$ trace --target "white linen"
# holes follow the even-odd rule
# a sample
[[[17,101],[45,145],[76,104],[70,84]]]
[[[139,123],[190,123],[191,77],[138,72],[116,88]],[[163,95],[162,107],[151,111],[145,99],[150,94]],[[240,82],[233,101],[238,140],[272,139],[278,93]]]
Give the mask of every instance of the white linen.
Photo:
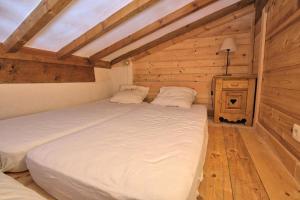
[[[148,104],[136,110],[102,124],[86,129],[38,147],[28,153],[27,164],[31,174],[36,183],[58,199],[71,200],[79,200],[83,199],[94,200],[110,200],[114,199],[123,200],[176,200],[195,199],[198,178],[201,174],[204,161],[207,141],[207,112],[205,106],[196,105],[189,109],[173,107],[165,107]]]
[[[159,93],[157,96],[151,103],[156,105],[171,106],[186,108],[191,108],[191,106],[194,101],[197,94],[197,92],[191,88],[181,87],[169,86],[171,87],[163,87],[161,88]]]
[[[35,192],[25,187],[21,184],[12,178],[0,172],[0,200],[46,200]]]
[[[0,121],[0,171],[7,172],[15,172],[24,171],[27,169],[25,161],[26,153],[31,149],[37,146],[50,141],[74,132],[111,119],[118,116],[126,113],[135,108],[138,105],[123,105],[109,102],[108,99],[96,102],[70,108],[35,114],[11,119],[3,120]]]

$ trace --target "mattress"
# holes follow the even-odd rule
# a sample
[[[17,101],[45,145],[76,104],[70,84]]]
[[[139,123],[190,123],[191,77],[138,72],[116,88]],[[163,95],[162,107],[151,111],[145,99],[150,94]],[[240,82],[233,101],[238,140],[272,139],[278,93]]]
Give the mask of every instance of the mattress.
[[[35,182],[59,200],[79,200],[83,199],[92,200],[175,200],[196,199],[196,193],[201,176],[204,162],[207,143],[207,114],[206,107],[198,105],[188,109],[169,107],[163,107],[150,104],[104,123],[94,126],[38,147],[29,152],[27,158],[27,165]]]
[[[0,121],[0,171],[5,172],[18,172],[27,170],[25,159],[27,152],[31,149],[37,146],[71,133],[106,121],[126,113],[138,107],[137,105],[131,104],[121,104],[111,103],[107,100],[103,100],[97,102],[86,104],[65,109],[57,110],[9,119]]]
[[[25,187],[21,184],[12,178],[0,172],[0,200],[45,200],[44,198],[39,195],[35,192]]]

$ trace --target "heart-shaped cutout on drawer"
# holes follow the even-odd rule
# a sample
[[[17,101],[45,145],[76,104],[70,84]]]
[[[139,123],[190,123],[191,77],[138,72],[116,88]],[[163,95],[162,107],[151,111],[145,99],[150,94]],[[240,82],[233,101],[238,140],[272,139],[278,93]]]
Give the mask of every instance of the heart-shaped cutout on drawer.
[[[234,104],[237,102],[237,99],[230,99],[230,101],[233,105]]]

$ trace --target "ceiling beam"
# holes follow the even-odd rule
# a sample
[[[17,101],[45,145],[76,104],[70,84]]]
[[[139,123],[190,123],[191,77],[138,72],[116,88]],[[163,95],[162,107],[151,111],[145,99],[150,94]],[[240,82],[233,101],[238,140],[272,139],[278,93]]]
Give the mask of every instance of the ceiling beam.
[[[0,58],[5,59],[17,60],[32,61],[43,63],[60,64],[76,66],[78,66],[93,67],[93,66],[89,61],[87,58],[85,58],[77,56],[71,56],[68,58],[64,60],[57,59],[56,54],[55,52],[25,47],[22,47],[19,51],[14,53],[6,52],[5,51],[4,45],[0,43]]]
[[[111,61],[111,65],[113,65],[131,57],[137,56],[138,55],[142,53],[146,54],[150,54],[147,51],[153,48],[162,44],[191,31],[195,29],[210,23],[231,13],[239,10],[253,3],[253,0],[243,0],[239,2],[229,6],[211,14],[196,21],[183,27],[178,29],[163,36],[142,46],[138,48],[128,52],[116,58]],[[233,19],[237,17],[233,16]]]
[[[216,0],[195,0],[190,3],[171,13],[146,26],[138,31],[120,40],[100,51],[91,56],[90,58],[93,62],[104,57],[130,44],[156,31],[192,13],[206,6],[211,3],[216,2]]]
[[[123,22],[127,20],[138,13],[142,11],[154,3],[158,1],[156,0],[133,0],[133,1],[106,19],[89,30],[59,50],[57,54],[59,58],[64,58],[70,56],[70,55],[83,47],[101,36],[107,32],[111,30]]]
[[[255,0],[256,13],[255,18],[255,22],[257,22],[261,17],[263,9],[268,2],[268,0]]]
[[[37,33],[46,25],[64,8],[73,0],[44,0],[40,2],[40,3],[30,14],[19,26],[4,42],[4,48],[6,52],[16,52]]]
[[[111,69],[111,63],[108,61],[99,60],[95,62],[91,62],[93,66],[94,67],[98,68],[102,68]]]

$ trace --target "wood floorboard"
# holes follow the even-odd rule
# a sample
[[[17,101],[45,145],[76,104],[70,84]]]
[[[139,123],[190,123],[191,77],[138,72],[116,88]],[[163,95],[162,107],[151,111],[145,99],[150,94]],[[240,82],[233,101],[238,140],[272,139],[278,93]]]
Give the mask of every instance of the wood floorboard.
[[[222,128],[218,127],[209,126],[209,139],[205,164],[204,169],[204,178],[199,188],[200,198],[201,199],[227,200],[233,199],[232,189],[230,179],[228,163],[225,146],[223,132]]]
[[[223,133],[224,137],[229,169],[229,171],[233,193],[233,199],[238,200],[242,200],[246,198],[256,200],[269,200],[269,198],[262,183],[247,149],[239,133],[237,128],[229,127],[223,127]]]
[[[252,128],[246,128],[224,124],[215,124],[209,121],[209,139],[206,158],[204,169],[204,178],[199,187],[199,200],[289,200],[300,200],[300,187],[289,174],[280,161],[263,140]],[[56,200],[35,184],[28,171],[20,173],[10,173],[8,174],[27,187],[37,192],[49,200]]]
[[[244,141],[247,141],[245,145],[247,149],[252,149],[249,152],[252,159],[253,160],[259,175],[270,198],[270,199],[275,200],[288,199],[286,200],[294,199],[292,200],[300,199],[300,193],[299,186],[289,173],[286,173],[286,169],[279,159],[270,148],[258,148],[267,146],[267,144],[261,136],[257,134],[257,137],[252,137],[257,133],[252,129],[239,129],[240,134]]]
[[[30,189],[31,189],[35,191],[48,200],[55,200],[55,198],[54,198],[41,188],[34,182],[29,172],[27,170],[26,172],[14,173],[8,173],[8,175],[12,177],[22,184]]]

